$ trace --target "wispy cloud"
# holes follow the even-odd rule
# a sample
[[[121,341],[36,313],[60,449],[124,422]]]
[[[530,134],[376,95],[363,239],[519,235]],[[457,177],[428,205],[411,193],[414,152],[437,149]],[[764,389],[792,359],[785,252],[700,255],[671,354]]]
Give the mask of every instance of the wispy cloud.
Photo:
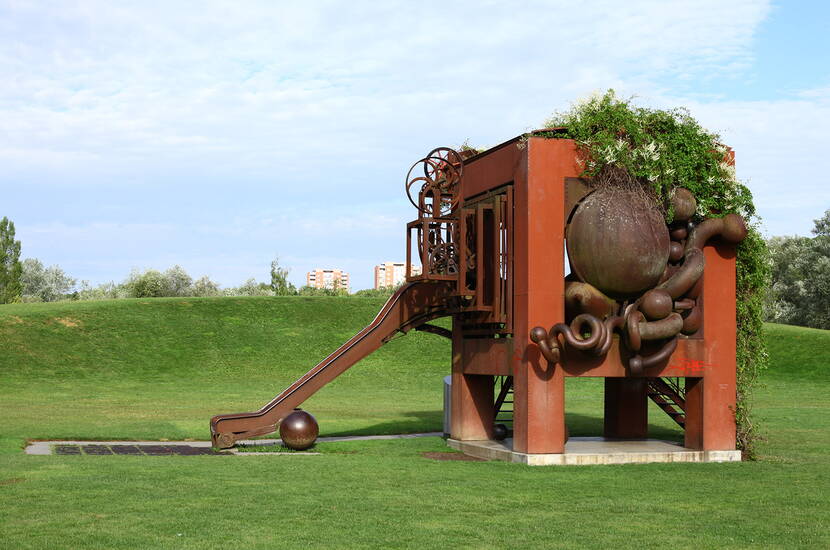
[[[612,87],[663,104],[685,103],[738,149],[740,170],[755,186],[764,217],[777,231],[803,227],[786,223],[787,205],[775,195],[789,165],[810,166],[830,145],[817,123],[827,112],[827,89],[795,90],[792,98],[752,102],[701,96],[701,82],[746,77],[754,61],[753,42],[771,7],[767,1],[708,1],[680,2],[404,2],[226,3],[102,2],[0,5],[0,164],[0,187],[14,187],[10,204],[28,253],[62,265],[77,261],[78,276],[98,280],[122,277],[125,264],[146,268],[168,259],[206,271],[211,257],[223,266],[266,264],[274,252],[295,263],[295,274],[326,258],[354,264],[356,286],[369,286],[372,262],[403,258],[404,223],[411,214],[402,193],[404,171],[415,158],[437,145],[497,143],[541,122],[555,109],[592,90]],[[797,211],[816,188],[811,182],[791,191],[788,199]],[[225,267],[224,284],[237,284],[239,272]]]

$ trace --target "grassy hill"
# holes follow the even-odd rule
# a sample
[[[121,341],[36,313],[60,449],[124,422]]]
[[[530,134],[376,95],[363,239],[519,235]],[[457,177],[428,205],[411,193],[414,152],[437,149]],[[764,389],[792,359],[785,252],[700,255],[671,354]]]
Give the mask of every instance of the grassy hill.
[[[367,324],[383,304],[383,299],[309,297],[263,298],[164,299],[9,305],[0,307],[0,373],[5,395],[3,407],[15,411],[16,420],[3,435],[9,445],[9,438],[209,438],[208,419],[215,414],[257,409]],[[311,399],[306,408],[319,416],[324,432],[388,433],[436,429],[441,423],[441,377],[449,371],[449,340],[433,335],[413,332],[382,347]]]
[[[2,546],[13,548],[199,548],[235,545],[248,548],[301,547],[549,547],[812,548],[829,546],[830,436],[830,331],[768,325],[771,368],[763,373],[755,407],[765,440],[759,462],[539,468],[496,462],[438,462],[422,454],[448,450],[441,438],[343,443],[340,451],[309,457],[30,457],[19,452],[25,438],[208,438],[207,421],[212,414],[256,409],[372,319],[382,299],[272,298],[163,299],[0,306],[0,525],[3,529]],[[449,341],[433,335],[413,333],[386,345],[311,399],[305,407],[317,416],[324,433],[388,433],[441,428],[441,379],[449,370]],[[602,388],[600,380],[568,380],[568,421],[572,435],[598,433],[602,420]],[[651,432],[660,438],[680,435],[661,412],[650,414]]]

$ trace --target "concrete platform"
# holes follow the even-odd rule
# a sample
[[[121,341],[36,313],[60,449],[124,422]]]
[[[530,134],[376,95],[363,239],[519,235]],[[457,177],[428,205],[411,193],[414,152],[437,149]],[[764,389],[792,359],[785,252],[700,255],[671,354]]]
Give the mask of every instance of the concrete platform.
[[[600,437],[573,437],[568,440],[563,454],[527,454],[513,451],[512,438],[501,441],[484,440],[480,441],[460,441],[452,439],[447,440],[449,446],[468,455],[489,460],[499,460],[536,466],[553,465],[584,465],[689,462],[737,462],[741,460],[741,452],[737,450],[725,451],[701,451],[686,448],[675,442],[651,439],[645,440],[613,440]]]

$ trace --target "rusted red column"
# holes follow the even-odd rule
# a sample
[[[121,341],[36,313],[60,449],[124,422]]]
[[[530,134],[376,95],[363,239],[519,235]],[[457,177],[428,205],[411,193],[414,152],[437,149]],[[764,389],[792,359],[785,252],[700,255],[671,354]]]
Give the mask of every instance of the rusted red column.
[[[563,453],[566,438],[565,419],[565,373],[559,365],[549,365],[529,339],[529,330],[536,326],[549,327],[564,320],[564,178],[578,176],[574,143],[569,140],[550,140],[530,138],[526,144],[523,170],[518,170],[515,182],[514,254],[514,347],[513,364],[515,401],[514,406],[514,451],[528,453]]]
[[[736,398],[736,347],[735,246],[723,244],[704,247],[706,266],[703,276],[703,303],[705,348],[703,361],[697,366],[703,376],[686,380],[686,406],[685,447],[706,450],[734,450],[736,445],[736,427],[734,413]]]
[[[647,378],[605,378],[604,434],[605,437],[614,438],[646,438],[648,434],[648,411]]]
[[[458,440],[480,440],[491,439],[494,421],[494,376],[488,375],[464,374],[464,341],[459,321],[454,319],[453,324],[452,355],[451,424],[451,438]]]

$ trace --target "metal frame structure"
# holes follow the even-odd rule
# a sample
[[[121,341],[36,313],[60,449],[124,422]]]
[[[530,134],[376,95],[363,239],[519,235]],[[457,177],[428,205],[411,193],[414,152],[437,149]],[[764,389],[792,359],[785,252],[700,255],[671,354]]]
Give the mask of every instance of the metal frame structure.
[[[733,450],[735,446],[735,246],[719,239],[700,244],[706,267],[696,287],[696,302],[674,308],[699,306],[693,331],[672,335],[671,346],[643,342],[643,351],[653,354],[641,362],[639,336],[636,350],[632,353],[612,331],[603,333],[606,342],[600,355],[565,345],[551,353],[546,341],[530,337],[536,327],[565,326],[565,230],[572,213],[590,189],[581,178],[575,142],[568,139],[550,139],[550,131],[520,136],[481,153],[460,152],[438,147],[412,166],[406,178],[406,191],[419,216],[407,225],[407,282],[388,302],[370,325],[257,412],[215,416],[210,422],[214,444],[226,448],[241,438],[272,432],[293,408],[397,333],[416,328],[452,339],[452,385],[451,438],[462,441],[492,439],[498,413],[512,395],[513,451],[537,454],[564,452],[567,431],[565,425],[565,377],[600,377],[605,379],[605,436],[617,438],[642,438],[648,436],[647,405],[651,398],[685,429],[685,447],[703,450]],[[427,323],[439,316],[452,316],[452,331]],[[635,307],[634,327],[649,325]],[[412,266],[422,264],[421,274],[413,275]]]
[[[616,336],[606,355],[598,356],[565,346],[557,363],[550,362],[528,336],[533,327],[565,324],[565,231],[570,214],[588,189],[579,178],[581,170],[574,141],[550,138],[532,135],[516,138],[465,161],[460,203],[462,210],[484,197],[501,194],[512,207],[507,226],[505,265],[491,268],[510,273],[507,316],[500,324],[479,323],[479,312],[462,310],[453,317],[452,413],[451,437],[460,441],[492,439],[500,398],[493,399],[495,377],[512,376],[513,406],[513,451],[536,454],[563,453],[567,434],[565,423],[565,377],[600,377],[605,379],[605,436],[613,438],[645,438],[648,432],[647,404],[651,398],[685,428],[685,447],[703,450],[735,450],[735,245],[716,240],[703,247],[706,268],[702,277],[701,307],[703,317],[700,329],[694,335],[678,337],[673,354],[636,373],[628,364],[630,356]],[[669,377],[683,380],[683,386],[666,384]]]

